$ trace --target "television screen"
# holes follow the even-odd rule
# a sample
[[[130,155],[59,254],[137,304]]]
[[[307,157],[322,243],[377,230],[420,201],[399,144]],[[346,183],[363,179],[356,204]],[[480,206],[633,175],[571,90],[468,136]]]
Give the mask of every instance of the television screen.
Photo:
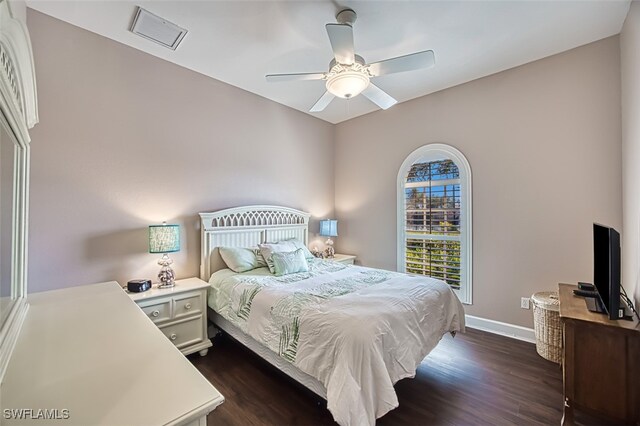
[[[610,319],[621,319],[620,308],[620,236],[616,229],[596,224],[593,227],[594,249],[594,284],[602,302],[602,306]]]
[[[608,312],[609,306],[609,288],[610,266],[609,239],[609,228],[594,223],[593,227],[594,249],[594,284],[601,298],[603,306]]]

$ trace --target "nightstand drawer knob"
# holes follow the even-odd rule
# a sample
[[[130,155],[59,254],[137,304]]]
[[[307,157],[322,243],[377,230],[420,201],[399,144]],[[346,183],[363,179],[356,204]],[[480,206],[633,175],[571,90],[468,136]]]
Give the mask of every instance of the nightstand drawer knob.
[[[191,303],[187,303],[186,305],[185,303],[185,309],[191,309],[192,306]]]
[[[157,317],[159,316],[159,312],[158,310],[154,310],[151,314],[153,317]]]
[[[173,341],[174,340],[176,340],[177,336],[178,335],[174,333],[170,335],[170,339]]]

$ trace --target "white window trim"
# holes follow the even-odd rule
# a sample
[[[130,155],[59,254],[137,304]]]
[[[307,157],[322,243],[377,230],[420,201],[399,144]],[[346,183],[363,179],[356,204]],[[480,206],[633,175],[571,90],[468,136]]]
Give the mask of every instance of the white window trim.
[[[406,235],[405,228],[405,201],[404,186],[406,177],[412,165],[417,162],[427,162],[448,159],[452,160],[459,169],[461,188],[461,223],[463,231],[460,238],[462,244],[461,257],[461,285],[459,290],[453,290],[463,304],[472,304],[472,276],[473,272],[472,253],[472,182],[470,165],[466,158],[459,150],[446,144],[436,143],[422,146],[411,153],[404,161],[399,170],[397,180],[397,268],[399,272],[406,272],[405,257],[406,253],[405,240]]]

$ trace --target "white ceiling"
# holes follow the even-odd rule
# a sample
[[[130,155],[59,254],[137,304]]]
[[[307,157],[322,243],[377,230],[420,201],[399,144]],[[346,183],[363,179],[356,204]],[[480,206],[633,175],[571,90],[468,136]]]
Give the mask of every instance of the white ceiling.
[[[345,7],[353,8],[359,14],[354,30],[356,52],[369,63],[428,49],[435,51],[436,66],[430,69],[377,77],[374,83],[402,102],[548,56],[619,33],[629,8],[630,0],[610,1],[261,1],[133,1],[127,0],[109,1],[26,0],[29,7],[67,22],[304,112],[310,108],[325,90],[323,81],[267,83],[264,77],[267,73],[327,72],[332,53],[324,25],[335,21],[335,13]],[[128,31],[137,4],[190,31],[176,51],[169,50]],[[365,98],[360,96],[348,101],[336,98],[323,112],[311,114],[333,124],[374,111],[378,108]]]

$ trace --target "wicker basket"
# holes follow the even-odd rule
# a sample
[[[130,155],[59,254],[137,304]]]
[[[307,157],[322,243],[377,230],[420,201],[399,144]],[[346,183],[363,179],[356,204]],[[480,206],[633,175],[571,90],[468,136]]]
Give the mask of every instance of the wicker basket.
[[[562,359],[562,341],[563,343],[562,329],[559,316],[559,301],[557,292],[539,292],[532,295],[535,334],[536,338],[536,349],[539,355],[550,361],[560,364]]]

